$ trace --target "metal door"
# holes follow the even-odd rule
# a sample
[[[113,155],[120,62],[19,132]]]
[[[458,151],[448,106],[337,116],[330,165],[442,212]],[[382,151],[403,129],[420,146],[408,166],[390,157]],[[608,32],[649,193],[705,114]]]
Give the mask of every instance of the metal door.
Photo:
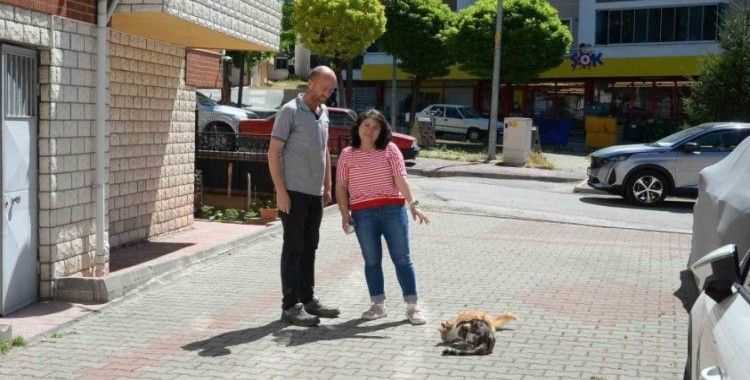
[[[36,301],[38,292],[37,197],[37,98],[36,94],[37,82],[37,60],[35,51],[2,44],[2,61],[0,71],[0,113],[2,120],[1,150],[2,154],[2,222],[2,249],[0,253],[0,315],[6,315]]]

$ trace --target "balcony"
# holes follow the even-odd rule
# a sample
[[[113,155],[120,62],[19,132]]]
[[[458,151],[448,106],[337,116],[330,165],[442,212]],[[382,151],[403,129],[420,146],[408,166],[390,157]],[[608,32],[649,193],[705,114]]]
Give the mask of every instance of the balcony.
[[[115,30],[190,48],[267,51],[276,50],[278,46],[281,22],[281,1],[275,0],[122,0],[113,16],[111,26]]]

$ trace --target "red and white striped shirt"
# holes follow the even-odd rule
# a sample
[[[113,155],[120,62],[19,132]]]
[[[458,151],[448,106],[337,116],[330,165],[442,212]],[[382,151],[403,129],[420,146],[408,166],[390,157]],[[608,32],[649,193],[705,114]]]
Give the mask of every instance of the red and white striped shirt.
[[[404,204],[405,200],[395,183],[394,176],[406,176],[406,169],[402,154],[396,145],[391,141],[384,150],[377,149],[367,152],[349,147],[342,150],[338,158],[337,167],[337,181],[347,183],[349,195],[349,202],[351,210],[356,210],[387,205]]]

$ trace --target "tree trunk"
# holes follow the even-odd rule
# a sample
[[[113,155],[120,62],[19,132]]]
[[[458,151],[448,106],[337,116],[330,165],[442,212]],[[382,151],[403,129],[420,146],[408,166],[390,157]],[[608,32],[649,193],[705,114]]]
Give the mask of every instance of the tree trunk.
[[[239,70],[239,84],[237,100],[237,106],[238,108],[242,108],[243,104],[242,105],[243,94],[244,82],[245,72],[246,62],[242,62],[242,65],[240,65]]]
[[[346,103],[350,108],[352,104],[353,86],[353,60],[347,60],[346,67],[347,76],[346,83]]]
[[[231,100],[231,84],[230,77],[232,65],[232,61],[229,57],[225,56],[222,59],[222,83],[220,104],[228,104]]]
[[[416,110],[418,99],[419,89],[421,85],[421,79],[417,77],[411,81],[411,101],[409,118],[410,122],[410,134],[416,138],[418,143],[420,143],[419,123],[416,117]]]
[[[342,75],[342,67],[341,63],[335,63],[334,68],[337,79],[337,84],[338,88],[337,92],[338,96],[338,107],[347,108],[348,106],[347,100],[345,94],[345,89],[343,80]]]

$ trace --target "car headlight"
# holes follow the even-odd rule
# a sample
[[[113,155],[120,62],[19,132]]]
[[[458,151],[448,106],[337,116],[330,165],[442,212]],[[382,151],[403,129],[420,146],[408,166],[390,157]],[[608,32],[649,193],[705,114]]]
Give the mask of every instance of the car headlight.
[[[618,155],[602,158],[599,161],[601,165],[604,165],[611,164],[623,161],[629,158],[631,154],[620,154],[622,155]]]

